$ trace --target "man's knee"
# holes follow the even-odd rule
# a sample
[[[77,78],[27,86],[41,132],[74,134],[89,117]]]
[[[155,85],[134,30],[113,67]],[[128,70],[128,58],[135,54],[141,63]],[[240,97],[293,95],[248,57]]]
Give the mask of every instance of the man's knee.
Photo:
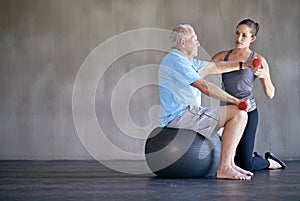
[[[221,108],[221,116],[220,120],[225,124],[229,121],[234,121],[239,122],[243,124],[246,124],[248,117],[247,112],[244,111],[239,109],[237,106],[229,105],[230,106],[225,106]],[[221,124],[223,123],[221,122],[220,122]]]
[[[248,116],[246,111],[237,109],[236,111],[236,115],[235,116],[241,119],[246,120],[247,120]]]
[[[236,122],[241,124],[242,125],[246,125],[247,123],[248,117],[247,112],[246,112],[242,110],[237,109],[237,111],[236,109],[233,115],[233,121],[237,121]]]

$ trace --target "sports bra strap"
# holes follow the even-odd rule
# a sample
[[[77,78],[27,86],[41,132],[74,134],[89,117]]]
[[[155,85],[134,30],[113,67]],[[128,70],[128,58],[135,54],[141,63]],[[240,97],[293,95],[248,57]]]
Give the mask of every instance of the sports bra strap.
[[[233,49],[232,49],[228,51],[224,59],[224,61],[228,61],[229,59],[229,55],[232,53]]]
[[[247,60],[247,61],[251,61],[254,57],[255,53],[256,52],[252,51]]]

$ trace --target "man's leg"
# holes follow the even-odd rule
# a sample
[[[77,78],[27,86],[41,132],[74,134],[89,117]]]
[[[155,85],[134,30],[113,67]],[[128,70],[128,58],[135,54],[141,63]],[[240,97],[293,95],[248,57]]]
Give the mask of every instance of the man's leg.
[[[225,106],[221,108],[220,119],[218,127],[224,127],[222,135],[222,146],[220,162],[217,172],[217,178],[224,179],[249,180],[251,177],[252,173],[242,169],[238,167],[234,164],[234,154],[242,135],[246,125],[247,121],[247,112],[240,110],[235,106]]]

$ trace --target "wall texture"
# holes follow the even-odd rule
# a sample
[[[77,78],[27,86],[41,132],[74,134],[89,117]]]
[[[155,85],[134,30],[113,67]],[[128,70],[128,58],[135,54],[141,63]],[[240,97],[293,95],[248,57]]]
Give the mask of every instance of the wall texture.
[[[145,28],[171,29],[179,23],[191,23],[195,28],[202,46],[210,56],[221,50],[233,48],[233,35],[236,23],[247,16],[261,23],[261,30],[255,43],[252,48],[266,57],[270,65],[272,78],[277,91],[274,100],[267,100],[258,81],[255,87],[255,94],[259,107],[260,120],[256,142],[256,150],[263,152],[270,150],[285,159],[300,159],[299,145],[300,79],[300,56],[299,20],[300,0],[250,0],[191,0],[187,1],[175,0],[24,0],[0,0],[0,150],[0,159],[91,159],[89,147],[82,145],[83,138],[89,138],[89,132],[83,136],[78,135],[73,118],[72,101],[74,85],[81,66],[89,54],[102,43],[123,32]],[[110,141],[125,152],[137,154],[138,159],[142,158],[145,132],[133,137],[124,132],[115,121],[111,107],[115,87],[125,74],[127,80],[125,88],[136,87],[135,92],[128,104],[124,104],[122,97],[118,97],[120,110],[115,115],[123,115],[123,105],[133,123],[141,127],[147,126],[151,120],[148,114],[151,107],[156,115],[154,106],[158,104],[158,97],[155,83],[139,87],[136,78],[155,80],[155,73],[144,74],[137,71],[138,74],[127,74],[142,65],[155,64],[151,68],[155,70],[165,52],[163,51],[146,49],[129,53],[115,60],[105,71],[99,80],[95,94],[95,109],[97,119],[102,130]],[[154,34],[141,39],[135,38],[131,39],[133,44],[157,38]],[[112,153],[112,158],[131,158],[116,154],[108,145],[105,150]],[[203,97],[203,104],[210,105],[210,99]],[[89,127],[89,120],[79,122]],[[119,48],[116,43],[114,54],[118,54]],[[87,76],[85,82],[92,78]],[[208,79],[216,80],[217,76]],[[94,141],[96,147],[98,142]]]

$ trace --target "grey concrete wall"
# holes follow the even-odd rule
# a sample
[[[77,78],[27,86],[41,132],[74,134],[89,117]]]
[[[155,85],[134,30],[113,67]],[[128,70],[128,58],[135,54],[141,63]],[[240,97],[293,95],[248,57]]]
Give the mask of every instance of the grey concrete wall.
[[[192,0],[186,1],[174,0],[45,0],[0,0],[0,152],[0,159],[91,159],[89,147],[82,145],[83,138],[89,139],[89,132],[80,138],[74,123],[72,109],[72,100],[74,85],[81,66],[89,54],[99,45],[118,34],[135,29],[148,28],[170,29],[179,23],[191,23],[195,28],[202,46],[210,56],[221,50],[233,48],[233,34],[237,22],[249,16],[261,23],[261,30],[255,43],[253,49],[265,56],[269,62],[273,81],[276,88],[276,97],[271,101],[266,98],[258,82],[255,87],[255,94],[259,107],[260,120],[256,142],[256,149],[261,152],[271,150],[286,159],[300,159],[299,144],[300,138],[299,132],[300,92],[299,58],[300,52],[299,36],[300,26],[299,17],[300,1],[296,0],[226,0]],[[95,93],[95,104],[96,116],[100,126],[111,142],[126,152],[137,154],[138,159],[143,150],[145,133],[141,133],[140,139],[126,135],[114,120],[111,105],[114,90],[119,80],[137,67],[149,64],[158,64],[165,52],[156,50],[141,50],[124,55],[113,62],[105,71],[98,83]],[[133,122],[139,126],[146,126],[151,122],[147,112],[159,102],[155,85],[149,85],[137,88],[128,105],[124,104]],[[127,158],[107,147],[103,147],[116,158]],[[129,84],[135,84],[136,76],[129,76]],[[88,130],[90,123],[88,119],[81,122]],[[210,99],[203,98],[204,104],[210,104]],[[136,38],[131,44],[144,42]],[[118,54],[119,48],[116,44],[114,53]],[[122,111],[122,97],[118,97]],[[141,73],[137,74],[147,79],[147,75]],[[155,73],[148,75],[155,80]],[[94,145],[102,144],[94,140]],[[87,76],[85,82],[92,78]]]

